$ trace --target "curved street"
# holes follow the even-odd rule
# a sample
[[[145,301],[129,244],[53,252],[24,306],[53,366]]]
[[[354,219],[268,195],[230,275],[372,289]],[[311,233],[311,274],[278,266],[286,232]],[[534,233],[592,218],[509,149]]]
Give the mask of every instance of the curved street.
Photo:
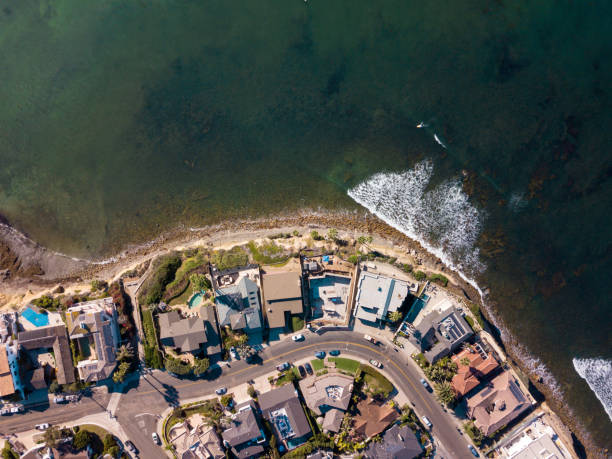
[[[141,458],[167,457],[163,449],[152,442],[151,433],[157,430],[160,415],[169,408],[188,400],[212,394],[216,388],[224,386],[230,388],[274,371],[276,365],[286,361],[292,362],[306,358],[314,358],[314,351],[339,349],[344,357],[352,356],[366,360],[375,359],[383,363],[384,367],[381,371],[387,376],[400,392],[406,394],[419,417],[427,416],[433,424],[432,431],[436,448],[436,457],[468,458],[473,457],[468,449],[467,438],[458,431],[458,424],[452,415],[444,410],[433,394],[428,392],[420,383],[420,371],[409,355],[389,344],[374,345],[365,340],[361,334],[347,330],[330,330],[319,333],[305,332],[305,341],[297,342],[287,339],[265,348],[259,355],[261,359],[257,364],[248,364],[243,361],[235,361],[228,367],[213,369],[208,379],[191,380],[175,378],[162,371],[146,371],[124,387],[114,413],[126,436],[134,442],[140,451]],[[18,417],[0,419],[0,432],[4,434],[26,430],[41,422],[66,423],[81,416],[104,412],[106,408],[98,400],[85,398],[76,405],[54,406],[42,412],[30,411]]]

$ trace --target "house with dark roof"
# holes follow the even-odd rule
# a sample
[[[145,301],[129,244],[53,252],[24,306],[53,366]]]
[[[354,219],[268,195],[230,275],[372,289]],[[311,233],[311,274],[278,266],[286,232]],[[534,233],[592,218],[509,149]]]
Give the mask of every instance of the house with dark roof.
[[[222,433],[223,443],[237,458],[242,459],[256,457],[265,451],[264,446],[267,440],[261,425],[257,411],[253,402],[249,401],[236,407],[236,413],[233,417],[230,423],[230,427]]]
[[[111,297],[97,300],[79,303],[69,308],[66,312],[66,324],[70,338],[78,349],[79,354],[85,358],[77,363],[77,368],[81,379],[86,382],[99,381],[110,377],[117,365],[116,354],[120,338],[117,322],[117,313]]]
[[[505,371],[498,376],[492,379],[483,389],[467,399],[467,412],[469,417],[474,419],[474,423],[482,432],[485,436],[489,436],[515,419],[522,413],[529,409],[531,405],[529,398],[523,393],[518,383],[509,371]]]
[[[320,376],[312,376],[304,379],[299,382],[300,389],[304,398],[306,405],[318,415],[324,416],[322,427],[325,431],[338,432],[340,429],[343,417],[350,403],[353,389],[353,378],[349,376],[338,373],[333,373]]]
[[[51,325],[53,326],[41,327],[31,330],[19,332],[17,340],[20,347],[27,351],[32,350],[52,348],[55,358],[55,363],[56,377],[59,384],[69,384],[75,382],[74,369],[69,342],[65,325]]]
[[[283,272],[279,273],[266,273],[262,275],[264,306],[264,314],[266,318],[268,326],[271,330],[276,329],[281,332],[289,329],[291,325],[291,316],[303,314],[302,290],[301,283],[301,275],[297,272]]]
[[[412,459],[421,455],[423,451],[420,443],[411,429],[407,426],[402,426],[396,424],[385,432],[381,442],[371,442],[366,450],[362,454],[365,459]]]
[[[221,351],[221,344],[216,319],[212,306],[202,306],[196,315],[192,317],[182,318],[178,310],[173,310],[167,313],[159,314],[158,319],[160,331],[160,340],[162,345],[175,348],[179,348],[181,352],[199,353],[203,353],[209,357],[217,357]]]
[[[470,348],[452,356],[452,360],[457,366],[457,373],[452,377],[451,386],[458,397],[462,397],[478,386],[483,378],[499,367],[498,363],[490,352],[488,353]]]
[[[229,325],[233,331],[241,331],[261,341],[262,327],[261,307],[259,297],[259,288],[256,283],[247,276],[242,276],[235,284],[215,288],[215,302],[219,319],[219,325],[222,327]]]
[[[473,331],[457,309],[453,308],[442,311],[434,311],[425,316],[419,324],[411,333],[409,339],[422,352],[429,363],[431,364],[454,351],[465,341],[473,335]]]
[[[391,423],[395,421],[399,416],[398,411],[388,404],[383,402],[379,402],[369,397],[360,401],[357,405],[357,414],[353,419],[353,429],[362,435],[366,438],[370,438],[380,433]]]
[[[304,412],[299,398],[298,393],[293,384],[287,384],[281,387],[259,395],[258,400],[262,413],[263,417],[269,421],[272,426],[275,435],[279,443],[287,450],[291,450],[305,443],[312,433],[308,420]]]

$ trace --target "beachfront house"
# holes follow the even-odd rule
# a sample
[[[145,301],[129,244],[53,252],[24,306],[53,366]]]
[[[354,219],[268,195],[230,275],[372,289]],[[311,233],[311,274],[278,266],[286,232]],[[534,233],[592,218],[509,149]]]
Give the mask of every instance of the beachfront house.
[[[387,321],[389,313],[399,311],[410,292],[410,284],[404,281],[364,271],[359,277],[354,311],[355,317],[365,324],[371,326],[380,326]]]
[[[69,308],[66,312],[66,323],[69,337],[76,349],[75,353],[78,359],[77,368],[80,378],[86,382],[98,381],[110,377],[116,365],[116,352],[119,344],[120,338],[117,322],[117,312],[112,298],[108,297],[103,299],[79,303]]]
[[[454,351],[465,341],[473,335],[473,330],[455,307],[442,311],[433,311],[423,318],[419,324],[411,333],[409,339],[423,354],[427,361],[431,364]]]
[[[196,355],[205,355],[213,360],[219,357],[221,352],[220,340],[213,308],[210,306],[202,306],[197,313],[192,312],[190,317],[183,318],[177,309],[169,312],[158,315],[158,321],[160,332],[160,341],[163,346],[171,347],[180,353],[192,353]]]
[[[485,436],[489,436],[515,419],[522,413],[529,409],[531,405],[529,398],[523,393],[518,383],[509,371],[505,371],[493,379],[481,390],[467,399],[467,410],[468,416],[474,420],[474,424],[480,429]]]
[[[464,396],[479,385],[484,378],[499,367],[497,362],[490,351],[487,353],[479,344],[477,344],[452,356],[452,360],[457,366],[457,373],[452,377],[451,385],[454,391],[459,398]]]
[[[220,327],[229,326],[233,331],[247,333],[250,344],[257,344],[261,342],[263,329],[261,307],[259,296],[259,288],[256,282],[259,277],[259,270],[250,266],[227,271],[212,277],[215,291],[215,303]]]
[[[298,317],[303,318],[303,309],[301,279],[300,273],[296,272],[282,272],[280,273],[267,273],[262,276],[264,304],[264,312],[270,332],[270,339],[274,339],[281,333],[292,330],[292,317]]]

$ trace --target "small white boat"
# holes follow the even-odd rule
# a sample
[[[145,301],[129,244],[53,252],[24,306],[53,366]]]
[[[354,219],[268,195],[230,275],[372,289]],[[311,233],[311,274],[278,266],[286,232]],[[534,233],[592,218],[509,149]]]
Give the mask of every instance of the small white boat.
[[[427,127],[427,124],[426,124],[422,122],[421,122],[415,126],[417,127],[415,128],[420,128]]]

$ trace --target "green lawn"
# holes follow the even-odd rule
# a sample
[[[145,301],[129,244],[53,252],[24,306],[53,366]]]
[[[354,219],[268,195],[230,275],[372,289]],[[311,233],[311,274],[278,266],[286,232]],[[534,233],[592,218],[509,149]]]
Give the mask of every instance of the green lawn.
[[[316,372],[323,369],[324,367],[324,361],[321,359],[316,359],[311,361],[311,365],[312,365],[314,371]]]
[[[345,371],[354,374],[358,371],[361,365],[358,361],[346,358],[338,357],[329,357],[329,361],[334,362],[337,369]]]
[[[81,430],[86,430],[93,433],[97,434],[100,438],[101,439],[103,439],[109,432],[103,428],[99,426],[91,424],[84,424],[79,426]]]
[[[304,328],[304,319],[296,315],[295,315],[291,317],[292,332],[296,332]]]
[[[393,384],[389,380],[376,370],[372,367],[364,364],[365,365],[360,365],[360,371],[364,373],[364,380],[367,385],[373,389],[377,389],[383,392],[388,396],[394,389]]]
[[[186,305],[189,298],[192,294],[192,289],[188,282],[188,285],[184,292],[180,295],[170,300],[169,305],[171,306],[178,305],[183,304],[181,305]]]

